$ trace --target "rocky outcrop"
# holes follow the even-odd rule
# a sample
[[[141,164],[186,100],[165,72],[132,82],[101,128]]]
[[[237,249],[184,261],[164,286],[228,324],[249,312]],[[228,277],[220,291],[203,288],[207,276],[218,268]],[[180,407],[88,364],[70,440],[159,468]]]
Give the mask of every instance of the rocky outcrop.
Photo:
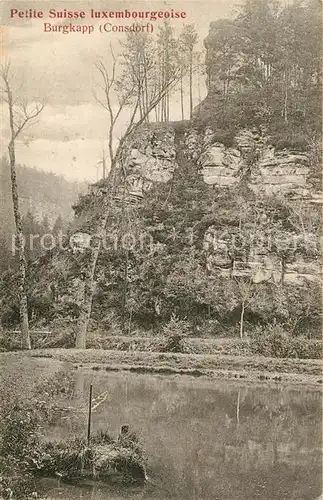
[[[288,151],[284,151],[275,153],[275,149],[271,147],[264,150],[261,157],[252,170],[250,177],[250,188],[257,193],[268,194],[291,194],[295,196],[302,197],[306,196],[309,192],[310,187],[307,181],[309,170],[309,159],[307,153],[296,153]]]
[[[222,142],[216,132],[209,127],[202,131],[192,128],[179,134],[174,131],[175,127],[159,127],[155,124],[145,128],[132,140],[124,154],[123,163],[127,175],[128,195],[130,199],[140,200],[155,183],[166,183],[172,179],[175,169],[182,167],[176,163],[187,159],[193,162],[206,184],[229,190],[243,184],[256,194],[259,199],[273,195],[308,201],[312,196],[309,178],[310,170],[308,153],[289,151],[276,151],[263,130],[242,130],[232,138],[231,144]],[[207,254],[207,266],[210,276],[237,277],[250,277],[254,283],[269,281],[276,283],[299,284],[320,280],[320,266],[313,256],[313,249],[318,252],[316,237],[307,234],[304,242],[298,240],[305,236],[280,230],[272,234],[268,217],[264,214],[256,223],[257,230],[251,234],[244,234],[244,247],[236,248],[235,244],[241,236],[241,230],[229,229],[223,233],[211,225],[205,233],[203,247]],[[289,248],[288,259],[282,251],[277,251],[277,246],[284,243]],[[308,244],[311,256],[305,251],[298,252],[298,248]]]
[[[175,131],[169,128],[152,130],[151,128],[144,128],[141,132],[134,140],[131,144],[126,155],[124,162],[129,188],[129,194],[138,198],[142,198],[145,192],[150,189],[153,184],[161,182],[163,183],[168,182],[172,177],[176,166]]]
[[[320,281],[321,273],[321,267],[319,261],[310,261],[310,260],[298,255],[293,262],[287,263],[286,264],[284,272],[284,282],[287,286],[289,284],[291,285],[300,283],[313,282]]]
[[[143,127],[127,145],[124,149],[122,160],[123,168],[126,174],[127,198],[130,201],[139,201],[149,189],[156,183],[165,183],[172,179],[174,171],[177,166],[176,158],[175,133],[171,127],[157,127],[152,125],[149,127]],[[105,194],[106,181],[103,179],[90,186],[90,195],[96,195]],[[123,194],[123,185],[121,190]]]
[[[204,182],[209,185],[226,188],[237,186],[243,181],[252,191],[262,196],[278,194],[295,198],[313,199],[313,203],[321,203],[321,198],[318,193],[312,193],[312,189],[309,179],[310,172],[309,163],[309,157],[307,153],[286,150],[282,151],[276,151],[262,130],[241,130],[232,140],[232,144],[228,145],[220,140],[215,131],[208,127],[202,132],[193,128],[186,132],[181,145],[187,158],[193,160],[197,169],[201,172]],[[129,195],[139,199],[156,183],[169,181],[172,177],[177,166],[176,154],[175,132],[172,126],[159,127],[155,125],[143,128],[129,144],[123,156],[123,163],[127,176]],[[105,188],[102,180],[92,186],[93,193]]]
[[[140,179],[140,196],[155,182],[166,182],[170,180],[177,166],[176,159],[176,147],[184,151],[184,156],[193,161],[200,172],[205,183],[219,188],[228,189],[236,187],[243,183],[260,198],[273,195],[308,201],[312,196],[311,192],[309,158],[307,153],[291,151],[276,151],[262,130],[241,130],[233,139],[230,145],[220,142],[216,133],[208,126],[203,132],[192,128],[181,135],[180,141],[176,145],[175,134],[169,129],[161,134],[147,131],[145,135],[141,135],[139,143],[130,149],[126,166],[130,179],[136,176]],[[264,215],[264,220],[257,221],[257,234],[246,235],[248,249],[238,251],[233,245],[239,235],[228,232],[224,235],[211,225],[205,233],[203,246],[208,255],[207,264],[210,275],[237,277],[250,277],[254,283],[269,281],[294,285],[320,280],[320,264],[313,256],[313,249],[318,251],[318,243],[314,235],[306,235],[305,242],[309,247],[310,256],[305,251],[299,252],[298,247],[304,247],[304,242],[298,241],[304,236],[282,230],[275,233],[274,238],[270,231],[266,233],[269,222]],[[291,247],[288,258],[281,252],[277,251],[277,243],[286,242]]]
[[[318,258],[313,257],[313,248],[318,250],[318,243],[312,234],[303,241],[302,237],[282,231],[273,235],[265,232],[260,222],[256,230],[242,235],[235,229],[223,231],[211,225],[204,234],[203,247],[207,254],[207,268],[210,276],[233,277],[250,277],[253,283],[258,283],[270,281],[277,284],[282,283],[292,285],[300,285],[308,282],[315,282],[320,280],[321,270]],[[298,249],[302,246],[305,242],[308,246],[308,255],[305,250],[302,254]],[[284,245],[288,253],[279,251],[279,245]]]
[[[281,194],[296,197],[308,197],[311,187],[308,178],[310,172],[308,154],[285,150],[276,152],[265,135],[256,131],[242,130],[234,137],[231,146],[227,146],[218,140],[216,133],[208,127],[203,134],[199,134],[194,130],[188,133],[186,139],[186,145],[191,158],[195,159],[206,183],[219,187],[232,187],[243,181],[257,194],[266,195]]]
[[[205,152],[199,157],[199,162],[202,168],[203,178],[206,183],[211,185],[226,186],[231,186],[238,181],[239,166],[241,162],[241,153],[237,149],[231,148],[226,148],[222,143],[215,143],[207,148]]]

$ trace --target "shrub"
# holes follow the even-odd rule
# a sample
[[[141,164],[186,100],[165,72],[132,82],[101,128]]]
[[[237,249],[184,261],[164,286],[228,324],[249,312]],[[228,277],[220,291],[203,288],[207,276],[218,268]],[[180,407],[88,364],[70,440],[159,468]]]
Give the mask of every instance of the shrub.
[[[76,479],[82,477],[84,468],[90,468],[92,456],[91,451],[84,439],[76,438],[58,442],[52,442],[44,443],[38,450],[38,455],[34,462],[35,467],[34,472],[39,475],[44,476],[57,476],[57,475],[66,479]]]
[[[313,341],[303,337],[294,337],[290,336],[286,333],[281,325],[271,325],[267,334],[261,335],[257,335],[252,341],[250,345],[251,353],[270,357],[287,358],[314,359],[320,359],[322,356],[322,342],[318,340]]]
[[[163,350],[164,352],[183,353],[185,349],[184,347],[183,336],[179,333],[175,332],[168,336],[168,337],[165,345]]]
[[[214,142],[218,142],[224,144],[224,146],[228,147],[232,147],[234,143],[235,133],[235,131],[229,130],[222,130],[220,129],[215,131]]]
[[[33,475],[24,471],[20,470],[16,468],[12,469],[13,468],[8,469],[8,467],[3,468],[1,463],[0,490],[0,499],[3,500],[26,500],[33,497],[35,498],[35,483]],[[12,467],[12,464],[9,466]]]
[[[0,468],[1,472],[0,485],[0,497],[6,498],[25,499],[35,491],[35,484],[33,472],[33,460],[35,452],[39,445],[39,427],[40,425],[39,416],[34,404],[20,401],[17,399],[12,399],[5,408],[3,406],[1,410],[0,437]]]
[[[0,352],[9,351],[14,351],[21,350],[22,348],[21,334],[19,333],[14,333],[10,332],[7,330],[1,330],[0,333]]]
[[[182,353],[186,351],[185,344],[185,338],[188,332],[189,326],[187,322],[178,318],[173,314],[170,320],[163,328],[163,333],[166,338],[166,342],[163,349],[163,352],[167,352]]]
[[[179,134],[182,134],[189,130],[192,126],[192,124],[190,120],[182,120],[180,121],[172,122],[172,126],[175,132]]]
[[[308,151],[309,147],[309,139],[305,133],[294,133],[286,131],[287,132],[278,133],[271,136],[270,141],[272,145],[276,147],[277,150],[281,150],[286,149],[298,151]]]
[[[72,376],[66,376],[66,372],[62,371],[49,381],[33,386],[32,390],[21,393],[20,389],[14,386],[9,388],[9,392],[1,393],[0,409],[0,498],[25,499],[36,492],[35,472],[39,458],[43,454],[41,439],[42,427],[54,417],[57,406],[55,396],[66,393],[71,385]]]

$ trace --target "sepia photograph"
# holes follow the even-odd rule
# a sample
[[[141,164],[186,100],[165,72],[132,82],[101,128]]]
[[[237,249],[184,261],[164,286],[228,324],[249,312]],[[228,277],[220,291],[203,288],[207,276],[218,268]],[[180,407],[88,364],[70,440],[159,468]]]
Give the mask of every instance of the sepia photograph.
[[[109,0],[0,0],[0,500],[323,500],[322,477],[322,181],[322,0]]]

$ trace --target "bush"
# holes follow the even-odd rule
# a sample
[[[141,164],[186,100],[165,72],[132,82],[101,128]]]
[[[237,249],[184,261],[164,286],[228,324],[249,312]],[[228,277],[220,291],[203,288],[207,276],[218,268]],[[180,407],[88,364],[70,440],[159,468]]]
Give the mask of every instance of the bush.
[[[7,391],[1,391],[0,410],[0,498],[7,499],[26,499],[35,494],[36,489],[35,473],[39,459],[43,452],[41,440],[42,428],[55,417],[57,406],[55,397],[68,392],[72,382],[72,374],[68,377],[65,371],[60,371],[54,378],[41,384],[34,385],[32,389],[21,392],[19,387],[14,386]]]
[[[187,322],[179,319],[173,314],[170,320],[163,328],[163,333],[166,338],[166,342],[162,350],[165,352],[182,353],[186,351],[185,344],[185,338],[188,332],[189,326]]]
[[[6,407],[1,409],[0,437],[0,468],[1,472],[0,483],[0,497],[6,498],[25,499],[35,491],[35,484],[33,472],[33,460],[35,453],[39,445],[39,429],[40,423],[39,416],[34,404],[30,403],[22,402],[17,399],[13,399]]]
[[[67,479],[76,479],[82,477],[84,469],[90,468],[92,456],[91,451],[84,439],[76,438],[58,442],[52,442],[44,443],[38,450],[38,455],[34,462],[35,466],[34,470],[35,474],[42,476],[53,477],[58,476]]]
[[[3,500],[26,500],[30,498],[35,498],[36,489],[33,475],[20,470],[16,468],[9,471],[9,473],[7,467],[1,470],[0,483],[0,499]]]
[[[235,133],[235,131],[227,130],[215,130],[214,142],[218,142],[223,144],[224,146],[228,147],[232,147],[234,143]]]
[[[1,330],[0,333],[0,352],[9,351],[15,351],[20,350],[22,349],[22,345],[21,334],[19,333],[14,333],[10,332],[7,330]]]
[[[308,151],[309,147],[309,140],[308,136],[304,133],[298,132],[300,133],[294,133],[286,131],[284,132],[272,135],[270,139],[271,144],[278,150],[287,149],[297,151]]]
[[[320,359],[322,356],[322,342],[318,340],[313,341],[303,337],[292,337],[288,335],[280,325],[273,325],[269,327],[269,333],[262,335],[257,335],[252,341],[250,345],[251,353],[270,357],[287,358],[312,359]]]

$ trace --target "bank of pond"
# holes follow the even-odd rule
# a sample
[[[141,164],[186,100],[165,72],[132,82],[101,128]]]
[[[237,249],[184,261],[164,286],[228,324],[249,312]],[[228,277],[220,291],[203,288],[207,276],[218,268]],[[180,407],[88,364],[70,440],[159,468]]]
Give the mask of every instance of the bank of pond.
[[[243,381],[210,380],[185,376],[142,374],[123,372],[94,371],[85,367],[73,369],[73,364],[49,358],[16,357],[9,366],[2,366],[0,413],[0,461],[2,498],[14,500],[37,498],[52,500],[85,500],[122,499],[160,500],[171,499],[184,500],[217,498],[221,500],[252,500],[292,498],[299,500],[315,499],[321,494],[321,393],[319,388],[281,385],[270,386],[259,383],[249,384]],[[91,385],[93,389],[91,429],[88,435],[89,409],[89,395]]]

